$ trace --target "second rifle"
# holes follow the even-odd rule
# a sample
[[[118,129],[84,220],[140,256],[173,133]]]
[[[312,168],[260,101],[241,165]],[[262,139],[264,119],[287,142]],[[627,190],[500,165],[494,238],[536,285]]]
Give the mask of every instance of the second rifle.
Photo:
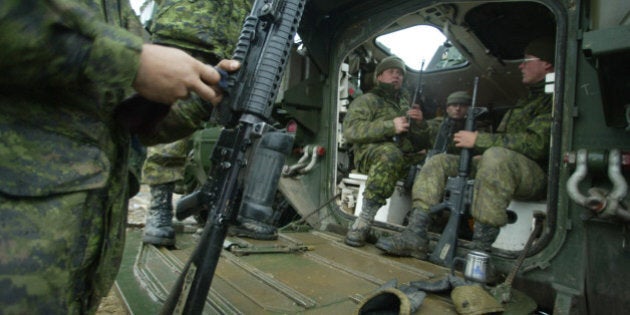
[[[470,177],[471,162],[473,149],[463,148],[461,152],[457,177],[448,177],[446,185],[443,202],[431,207],[429,212],[434,213],[449,210],[450,214],[448,222],[434,250],[430,256],[430,260],[437,264],[450,267],[453,262],[457,246],[458,234],[461,218],[472,202],[473,185],[473,181]],[[475,106],[476,102],[479,78],[475,76],[471,106],[466,119],[464,131],[475,131]]]

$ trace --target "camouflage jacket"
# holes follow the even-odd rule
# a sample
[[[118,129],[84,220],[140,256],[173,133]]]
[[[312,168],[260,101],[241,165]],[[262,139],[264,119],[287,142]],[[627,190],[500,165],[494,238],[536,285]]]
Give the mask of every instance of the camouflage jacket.
[[[123,98],[131,93],[131,86],[138,68],[143,38],[123,29],[138,31],[142,29],[128,1],[108,0],[62,0],[34,1],[6,0],[0,7],[0,29],[2,48],[0,52],[0,68],[3,74],[0,79],[0,192],[17,196],[37,196],[115,186],[126,187],[130,134],[113,119],[114,110]],[[199,125],[195,121],[201,113],[208,115],[208,108],[197,106],[189,108],[174,108],[162,125],[171,126],[182,124]],[[154,141],[173,141],[172,135],[161,133],[153,137]]]
[[[245,18],[251,9],[254,0],[223,0],[201,1],[179,0],[162,0],[157,11],[153,17],[149,27],[154,43],[177,47],[188,51],[199,58],[213,64],[221,59],[227,59],[232,56]]]
[[[461,150],[460,148],[456,148],[452,140],[453,135],[464,128],[465,120],[454,120],[450,118],[438,117],[427,121],[427,130],[429,139],[431,139],[431,146],[427,157],[444,152],[452,154],[458,154]]]
[[[176,47],[187,51],[197,58],[205,62],[213,64],[224,58],[229,58],[233,53],[245,18],[251,9],[253,0],[234,0],[230,1],[220,0],[206,1],[166,0],[161,2],[150,24],[151,38],[153,42]],[[187,137],[177,141],[148,148],[147,157],[142,168],[142,182],[151,185],[173,182],[183,178],[187,154],[190,149],[192,140]],[[184,136],[204,127],[202,123],[192,128],[160,128],[171,134],[175,133]],[[174,105],[178,107],[191,106],[187,103],[205,102],[194,95],[188,99],[179,101]],[[148,139],[144,137],[143,142],[147,144],[154,143],[156,139]],[[157,135],[157,139],[164,139],[163,135]]]
[[[545,170],[547,169],[548,158],[550,143],[550,133],[552,121],[552,116],[551,112],[552,104],[552,96],[544,93],[544,81],[530,87],[528,96],[518,101],[515,107],[506,113],[494,134],[480,132],[477,137],[475,144],[475,148],[478,152],[482,152],[488,148],[497,146],[506,148],[522,154],[535,161]]]
[[[409,98],[406,90],[394,91],[389,84],[378,83],[370,92],[362,95],[351,103],[343,124],[343,134],[346,140],[354,145],[355,155],[355,160],[360,160],[370,147],[376,145],[387,142],[393,142],[396,135],[393,119],[405,115],[409,107]],[[428,148],[432,140],[428,132],[427,123],[424,121],[420,123],[412,122],[409,132],[400,136],[399,146],[403,152],[416,152]]]

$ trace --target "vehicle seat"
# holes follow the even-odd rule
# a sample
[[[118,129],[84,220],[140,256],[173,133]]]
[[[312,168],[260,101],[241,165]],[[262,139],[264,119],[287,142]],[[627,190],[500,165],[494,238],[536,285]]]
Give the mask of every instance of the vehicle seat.
[[[405,218],[411,207],[411,193],[404,188],[404,182],[401,180],[397,182],[396,187],[391,197],[387,199],[387,203],[379,209],[374,220],[389,223],[403,225]],[[354,200],[354,215],[358,216],[362,209],[363,193],[365,189],[365,183],[368,176],[364,174],[352,172],[347,178],[342,179],[342,203],[346,200]]]
[[[508,215],[508,224],[502,227],[496,241],[491,245],[495,248],[512,251],[518,251],[523,250],[530,235],[534,228],[534,213],[537,211],[541,211],[546,214],[547,212],[547,205],[546,201],[522,201],[512,200],[507,209]]]

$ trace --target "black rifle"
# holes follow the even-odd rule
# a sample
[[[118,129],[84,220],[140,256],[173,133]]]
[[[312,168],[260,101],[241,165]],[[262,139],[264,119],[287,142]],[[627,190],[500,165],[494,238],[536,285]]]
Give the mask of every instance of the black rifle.
[[[423,89],[422,82],[424,70],[424,62],[425,64],[424,58],[421,63],[421,66],[418,77],[418,80],[415,87],[413,96],[409,107],[411,108],[415,104],[417,99],[422,97],[423,93]]]
[[[419,72],[418,79],[414,88],[414,92],[411,101],[409,105],[409,109],[413,108],[413,106],[418,98],[418,96],[422,97],[423,92],[422,91],[422,82],[424,63],[424,59],[423,59],[421,64],[421,68]],[[399,143],[401,139],[401,134],[396,134],[393,139],[395,143]],[[411,125],[411,120],[409,116],[410,115],[406,115],[406,118],[410,125]]]
[[[220,122],[224,127],[212,152],[212,166],[207,181],[200,190],[183,198],[177,205],[178,218],[204,210],[209,210],[209,215],[198,244],[181,273],[162,309],[162,314],[200,314],[203,310],[218,262],[229,225],[235,223],[238,217],[265,222],[274,214],[271,206],[276,192],[280,175],[286,156],[292,148],[294,135],[280,130],[275,130],[269,123],[276,96],[302,14],[307,0],[255,0],[250,15],[246,18],[233,58],[241,62],[241,70],[229,76],[225,96],[219,107]]]
[[[431,207],[429,212],[434,213],[446,210],[450,211],[449,221],[442,233],[438,243],[434,250],[430,256],[430,260],[435,263],[448,267],[452,266],[453,261],[457,245],[459,225],[461,217],[470,206],[472,201],[473,185],[473,180],[469,178],[472,153],[473,149],[463,148],[461,152],[458,173],[457,177],[449,177],[446,184],[443,202]],[[475,76],[471,107],[468,112],[464,130],[471,131],[475,131],[475,107],[479,78]]]

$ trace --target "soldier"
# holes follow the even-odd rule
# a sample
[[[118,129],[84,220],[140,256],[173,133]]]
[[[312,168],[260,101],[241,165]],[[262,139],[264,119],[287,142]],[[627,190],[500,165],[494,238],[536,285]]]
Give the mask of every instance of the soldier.
[[[471,101],[471,96],[465,91],[457,91],[450,94],[446,100],[446,118],[437,117],[427,122],[430,130],[430,139],[435,139],[433,142],[433,148],[428,152],[428,157],[448,151],[450,153],[454,153],[456,150],[450,138],[456,132],[464,128],[465,120]]]
[[[500,227],[507,223],[507,214],[505,210],[512,198],[528,200],[544,198],[546,190],[546,173],[550,140],[551,113],[552,99],[550,95],[544,93],[544,81],[546,74],[554,71],[554,44],[550,38],[540,38],[531,42],[524,51],[525,58],[519,67],[522,73],[522,83],[529,87],[529,93],[527,97],[518,101],[514,108],[505,115],[495,134],[475,131],[459,131],[453,137],[456,147],[473,149],[483,155],[473,160],[473,173],[476,169],[472,209],[472,215],[475,220],[472,245],[473,249],[489,251],[499,233]],[[395,236],[380,238],[376,244],[378,248],[389,254],[401,256],[412,256],[422,260],[426,260],[428,244],[427,228],[432,222],[428,213],[429,207],[440,202],[443,195],[447,177],[457,175],[459,156],[442,154],[435,156],[427,161],[416,178],[413,188],[413,208],[408,225],[403,232]]]
[[[453,134],[458,131],[464,128],[465,120],[471,101],[471,96],[465,91],[457,91],[450,94],[446,100],[446,117],[437,117],[427,121],[426,125],[427,129],[424,132],[428,138],[432,140],[432,147],[428,152],[425,159],[423,161],[439,153],[447,152],[455,154],[458,150],[451,140]],[[405,189],[410,191],[417,173],[421,167],[421,163],[410,168],[404,184]]]
[[[410,165],[417,164],[424,156],[420,151],[428,146],[428,141],[421,143],[410,139],[427,139],[419,134],[421,129],[422,113],[417,106],[409,108],[409,99],[406,91],[402,88],[405,72],[405,64],[399,57],[391,56],[382,60],[375,69],[376,85],[370,92],[362,95],[351,103],[346,117],[344,121],[344,136],[348,142],[354,145],[354,160],[359,172],[367,173],[368,177],[363,198],[362,211],[352,225],[345,238],[345,243],[351,246],[363,246],[375,214],[391,195],[394,191],[397,180],[407,174]],[[403,138],[402,133],[408,133]]]
[[[31,1],[26,10],[23,1],[10,0],[2,2],[0,31],[3,54],[0,63],[3,75],[0,79],[0,210],[2,226],[0,230],[0,312],[8,314],[82,314],[95,312],[102,296],[109,292],[121,262],[126,224],[128,199],[131,195],[128,152],[132,141],[131,130],[148,143],[175,140],[181,126],[197,126],[199,117],[207,116],[221,98],[219,86],[220,75],[212,66],[204,64],[179,49],[143,43],[143,38],[124,29],[142,29],[128,1],[93,0]],[[149,103],[120,103],[133,89],[147,99],[165,104],[190,96],[201,97],[210,102],[189,106],[168,106]],[[238,62],[224,62],[219,63],[224,70],[232,71],[238,68]]]
[[[232,1],[230,5],[220,5],[220,2],[210,1],[188,1],[166,0],[159,7],[150,25],[151,39],[154,43],[177,47],[185,50],[200,60],[210,64],[216,64],[219,60],[227,58],[233,53],[245,17],[251,9],[252,0],[244,0]],[[172,225],[173,213],[172,198],[177,182],[184,179],[184,167],[188,153],[191,148],[191,137],[187,137],[171,143],[158,145],[148,148],[148,154],[142,169],[142,183],[149,185],[151,198],[143,236],[143,243],[161,246],[175,246],[175,233]],[[197,99],[181,100],[182,103],[199,101]],[[199,125],[196,129],[200,129],[203,125]]]

